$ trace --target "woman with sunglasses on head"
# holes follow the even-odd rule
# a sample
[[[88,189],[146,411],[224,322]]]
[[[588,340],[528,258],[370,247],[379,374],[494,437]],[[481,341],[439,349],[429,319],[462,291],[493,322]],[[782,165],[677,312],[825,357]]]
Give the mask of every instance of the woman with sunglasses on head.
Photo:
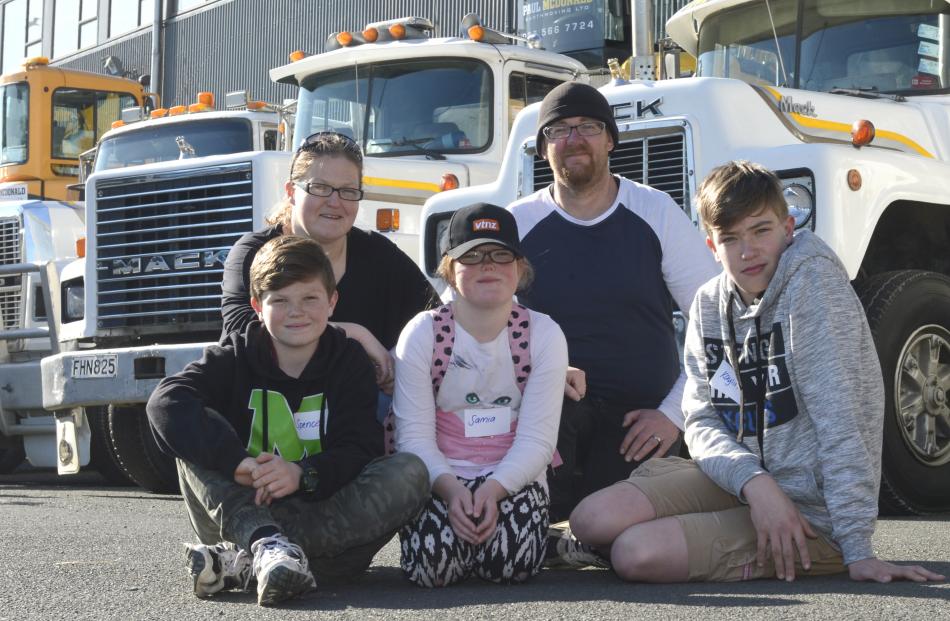
[[[496,583],[519,583],[538,573],[543,562],[549,520],[546,470],[555,449],[568,360],[565,336],[551,318],[513,303],[514,292],[529,282],[533,271],[522,253],[514,216],[500,207],[480,203],[457,211],[450,219],[439,272],[454,292],[454,301],[438,309],[419,313],[403,330],[396,349],[396,377],[394,399],[397,450],[419,455],[428,468],[433,493],[423,511],[400,531],[402,568],[411,582],[421,586],[448,586],[473,574]]]
[[[287,234],[310,237],[319,243],[331,261],[340,299],[333,312],[333,324],[361,343],[376,366],[378,383],[384,392],[392,391],[393,366],[389,351],[394,347],[402,328],[416,313],[437,303],[438,297],[425,277],[409,257],[382,235],[353,227],[363,192],[361,188],[363,157],[359,145],[349,137],[335,132],[320,132],[307,138],[294,154],[285,188],[286,195],[267,220],[268,228],[246,234],[231,248],[225,265],[222,286],[223,335],[244,329],[256,316],[250,305],[249,269],[256,252],[270,239]]]

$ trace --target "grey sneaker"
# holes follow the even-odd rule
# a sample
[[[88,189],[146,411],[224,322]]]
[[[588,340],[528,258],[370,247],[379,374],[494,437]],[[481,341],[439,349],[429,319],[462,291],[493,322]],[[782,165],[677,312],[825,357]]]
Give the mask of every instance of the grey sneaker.
[[[250,555],[229,542],[222,542],[211,546],[200,544],[186,544],[186,565],[193,580],[195,595],[200,598],[207,598],[221,591],[234,589],[247,590],[253,578],[251,570],[252,560]]]
[[[545,556],[544,567],[554,569],[572,569],[589,567],[610,568],[610,563],[591,546],[583,543],[573,536],[567,521],[562,521],[549,527],[547,538],[547,547]]]
[[[310,570],[307,558],[300,546],[291,542],[282,535],[278,534],[260,539],[252,544],[251,549],[253,556],[253,570],[257,580],[258,603],[262,606],[269,606],[294,597],[316,588],[316,582]]]

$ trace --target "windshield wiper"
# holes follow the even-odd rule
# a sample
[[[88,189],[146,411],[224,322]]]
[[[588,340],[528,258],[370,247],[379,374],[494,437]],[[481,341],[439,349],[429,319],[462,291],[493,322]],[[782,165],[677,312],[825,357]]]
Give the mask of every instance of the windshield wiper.
[[[898,94],[882,93],[875,87],[869,87],[865,88],[834,88],[827,92],[834,94],[840,94],[869,99],[888,99],[897,102],[903,102],[907,101],[905,97]]]
[[[397,147],[408,146],[413,148],[417,151],[425,154],[426,158],[432,160],[444,160],[446,159],[445,155],[433,150],[424,148],[420,145],[433,141],[435,137],[428,137],[413,139],[409,139],[405,137],[401,139],[393,139],[391,142],[392,145]]]

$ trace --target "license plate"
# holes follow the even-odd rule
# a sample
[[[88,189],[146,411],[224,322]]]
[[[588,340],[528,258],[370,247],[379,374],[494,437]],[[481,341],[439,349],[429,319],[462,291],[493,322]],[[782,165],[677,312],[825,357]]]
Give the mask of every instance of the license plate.
[[[73,358],[72,362],[71,377],[76,379],[116,377],[117,373],[117,354],[104,354],[100,355],[82,356]]]

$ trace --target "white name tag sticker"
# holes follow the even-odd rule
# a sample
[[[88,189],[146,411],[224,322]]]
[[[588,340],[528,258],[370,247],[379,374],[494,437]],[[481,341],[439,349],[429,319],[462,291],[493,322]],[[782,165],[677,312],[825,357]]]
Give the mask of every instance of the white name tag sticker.
[[[493,407],[495,408],[465,409],[463,419],[466,437],[483,437],[510,433],[511,417],[511,407]]]
[[[302,440],[320,440],[320,429],[321,415],[320,411],[304,411],[293,414],[298,437]]]
[[[738,404],[740,399],[740,393],[738,381],[734,371],[730,364],[724,360],[720,365],[710,381],[710,386],[717,391]]]

